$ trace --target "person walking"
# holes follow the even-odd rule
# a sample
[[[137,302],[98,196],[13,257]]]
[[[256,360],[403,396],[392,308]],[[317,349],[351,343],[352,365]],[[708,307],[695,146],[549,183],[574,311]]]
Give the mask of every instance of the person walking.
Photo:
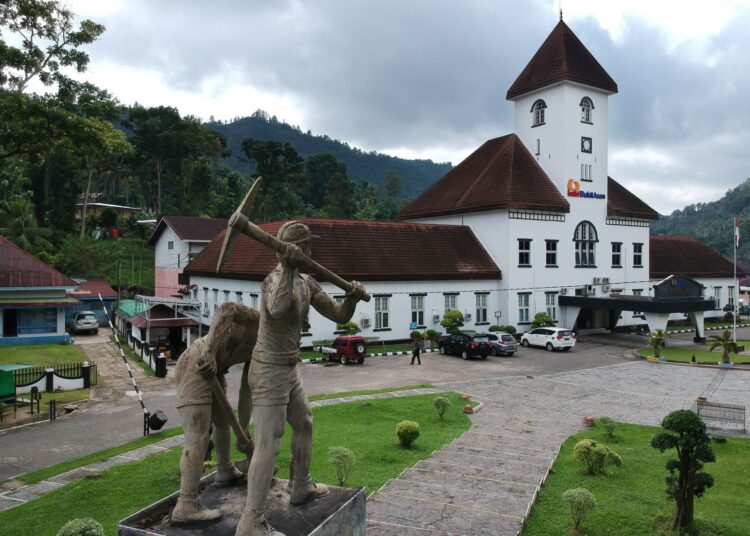
[[[412,351],[412,356],[411,365],[414,365],[415,358],[417,360],[417,364],[421,366],[421,361],[420,357],[421,351],[421,347],[418,339],[415,339]]]

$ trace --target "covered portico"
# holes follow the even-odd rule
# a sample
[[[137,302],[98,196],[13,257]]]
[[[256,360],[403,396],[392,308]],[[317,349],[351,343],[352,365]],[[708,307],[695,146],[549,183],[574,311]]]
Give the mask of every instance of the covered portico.
[[[569,329],[580,329],[579,322],[582,311],[605,312],[606,317],[601,317],[606,323],[605,327],[613,331],[622,311],[630,311],[642,314],[650,330],[666,329],[670,313],[686,313],[695,327],[695,342],[705,342],[704,327],[704,312],[715,309],[714,299],[704,299],[702,285],[691,278],[684,276],[670,276],[654,285],[654,296],[615,295],[611,296],[595,296],[591,295],[571,296],[559,296],[559,304],[561,308],[562,324]]]

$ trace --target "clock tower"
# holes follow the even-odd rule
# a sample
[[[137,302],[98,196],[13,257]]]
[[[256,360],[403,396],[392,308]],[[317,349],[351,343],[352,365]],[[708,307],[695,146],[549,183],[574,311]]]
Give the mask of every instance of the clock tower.
[[[567,25],[560,21],[507,92],[506,98],[515,103],[515,132],[552,181],[571,204],[571,212],[576,212],[579,207],[589,213],[606,217],[608,129],[608,97],[618,91],[617,85]]]

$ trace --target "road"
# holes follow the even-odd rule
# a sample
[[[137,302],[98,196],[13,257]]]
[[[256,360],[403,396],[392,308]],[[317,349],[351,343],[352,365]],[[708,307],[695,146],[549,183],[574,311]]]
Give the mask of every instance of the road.
[[[582,339],[570,353],[521,348],[514,357],[491,357],[486,360],[462,360],[457,357],[424,353],[421,366],[409,364],[410,356],[368,358],[364,365],[332,366],[309,364],[300,366],[307,395],[313,395],[421,384],[447,383],[466,380],[535,376],[589,369],[631,361],[631,349],[645,346],[645,337],[593,337]],[[0,433],[0,483],[24,473],[107,448],[141,437],[143,413],[126,380],[107,380],[103,389],[109,390],[105,397],[94,393],[91,401],[82,408],[51,423],[41,423]],[[174,380],[141,379],[145,403],[150,411],[163,410],[169,418],[166,428],[181,425],[175,407],[176,391]],[[106,332],[97,339],[89,339],[88,344],[100,351],[99,359],[110,360],[108,364],[114,372],[122,362],[106,341]],[[230,393],[236,394],[240,376],[240,367],[235,367],[229,374]],[[87,344],[81,337],[78,342]]]

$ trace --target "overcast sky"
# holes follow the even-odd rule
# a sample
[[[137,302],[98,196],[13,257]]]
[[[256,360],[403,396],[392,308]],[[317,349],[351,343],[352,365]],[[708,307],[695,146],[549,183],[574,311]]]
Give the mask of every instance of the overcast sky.
[[[558,0],[277,0],[71,0],[67,3],[80,18],[91,18],[106,25],[107,31],[98,42],[88,47],[92,60],[85,78],[109,90],[124,104],[172,105],[182,113],[227,120],[248,115],[260,108],[305,130],[339,139],[361,148],[411,158],[425,158],[457,164],[484,141],[513,131],[513,105],[504,98],[507,90],[558,21]],[[562,0],[565,21],[619,85],[619,94],[610,97],[609,174],[663,214],[693,203],[715,200],[750,175],[750,108],[747,104],[750,87],[750,0]]]

